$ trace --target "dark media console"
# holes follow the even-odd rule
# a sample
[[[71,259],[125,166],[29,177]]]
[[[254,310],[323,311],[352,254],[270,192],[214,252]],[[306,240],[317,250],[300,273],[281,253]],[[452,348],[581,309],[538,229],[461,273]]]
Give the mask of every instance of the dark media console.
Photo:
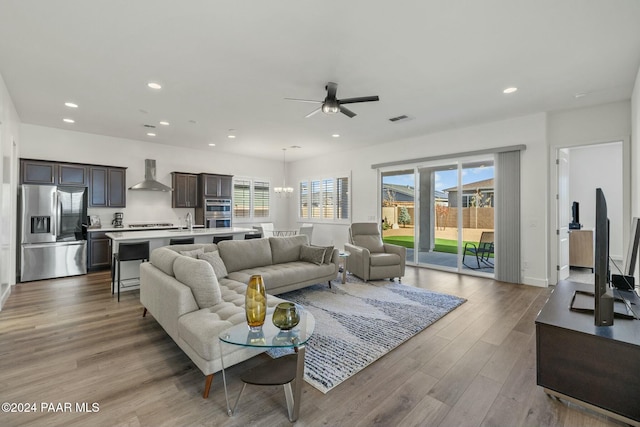
[[[559,281],[536,320],[537,360],[537,383],[549,394],[581,404],[632,425],[640,426],[640,404],[638,400],[640,393],[640,321],[616,318],[613,326],[594,326],[594,315],[569,310],[575,291],[593,292],[594,285],[564,281]],[[629,301],[634,311],[640,315],[640,299],[634,292],[616,290],[615,294]]]

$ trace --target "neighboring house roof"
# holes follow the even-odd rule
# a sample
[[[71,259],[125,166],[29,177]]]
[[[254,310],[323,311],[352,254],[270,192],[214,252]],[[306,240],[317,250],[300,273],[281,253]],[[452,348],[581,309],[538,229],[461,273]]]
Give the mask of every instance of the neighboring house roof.
[[[485,189],[494,189],[494,178],[489,178],[491,179],[487,179],[470,183],[464,184],[462,187],[463,192],[473,191]],[[442,190],[448,192],[455,192],[458,190],[457,186],[449,188]]]
[[[395,195],[395,200],[399,202],[404,201],[409,201],[413,202],[415,199],[415,189],[413,186],[393,184],[387,183],[383,183],[382,190],[383,194],[382,195],[384,200],[388,190],[392,191]],[[435,193],[435,198],[440,199],[446,199],[447,195],[442,191],[436,190]]]

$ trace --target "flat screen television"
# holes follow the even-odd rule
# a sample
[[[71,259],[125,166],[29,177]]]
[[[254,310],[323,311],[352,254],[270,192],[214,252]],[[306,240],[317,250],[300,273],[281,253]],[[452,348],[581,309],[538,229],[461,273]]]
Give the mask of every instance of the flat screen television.
[[[579,214],[579,203],[575,200],[572,205],[572,221],[569,225],[570,230],[571,229],[581,229],[582,227],[580,223]]]
[[[594,269],[595,275],[594,298],[595,326],[612,326],[614,321],[614,298],[613,293],[609,286],[610,271],[609,270],[609,221],[607,215],[607,206],[605,197],[601,188],[596,188],[595,237],[595,262]]]
[[[631,233],[629,243],[624,266],[624,270],[623,274],[629,276],[635,276],[636,265],[637,261],[638,254],[638,250],[640,246],[640,218],[634,217],[631,224]]]

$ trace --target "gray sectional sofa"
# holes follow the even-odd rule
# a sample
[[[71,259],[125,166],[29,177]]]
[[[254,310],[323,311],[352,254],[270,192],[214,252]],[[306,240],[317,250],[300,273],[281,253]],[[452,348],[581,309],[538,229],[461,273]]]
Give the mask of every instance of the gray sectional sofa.
[[[149,312],[206,376],[203,397],[207,398],[214,374],[222,368],[218,335],[224,330],[234,325],[246,322],[244,311],[244,301],[246,286],[251,275],[259,273],[263,276],[268,295],[267,302],[269,313],[283,300],[273,295],[328,281],[335,279],[338,271],[338,249],[309,246],[307,236],[275,237],[260,239],[223,241],[217,244],[174,245],[155,249],[150,256],[150,262],[140,265],[140,300],[145,309],[143,315]],[[223,347],[225,367],[231,366],[259,354],[262,350],[227,345]]]

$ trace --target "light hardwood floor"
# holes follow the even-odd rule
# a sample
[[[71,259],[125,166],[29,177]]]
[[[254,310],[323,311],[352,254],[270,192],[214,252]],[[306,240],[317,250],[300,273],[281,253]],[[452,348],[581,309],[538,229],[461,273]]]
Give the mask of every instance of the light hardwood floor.
[[[0,426],[85,426],[89,425],[164,426],[288,426],[283,387],[247,387],[234,418],[227,417],[221,375],[216,374],[209,399],[203,399],[204,376],[173,342],[150,315],[143,319],[137,290],[123,293],[119,304],[110,292],[109,272],[78,277],[34,282],[16,286],[0,315],[0,402],[36,403],[36,413],[0,413]],[[304,383],[299,426],[600,426],[622,425],[613,420],[547,396],[536,384],[534,319],[548,297],[549,289],[500,283],[493,280],[409,267],[403,283],[461,296],[468,300],[465,304],[325,395]],[[262,355],[229,369],[227,377],[233,397],[241,390],[238,374],[268,357]],[[67,403],[72,403],[73,412],[47,412],[42,410],[42,403]],[[75,412],[75,405],[82,402],[99,404],[99,412]]]

